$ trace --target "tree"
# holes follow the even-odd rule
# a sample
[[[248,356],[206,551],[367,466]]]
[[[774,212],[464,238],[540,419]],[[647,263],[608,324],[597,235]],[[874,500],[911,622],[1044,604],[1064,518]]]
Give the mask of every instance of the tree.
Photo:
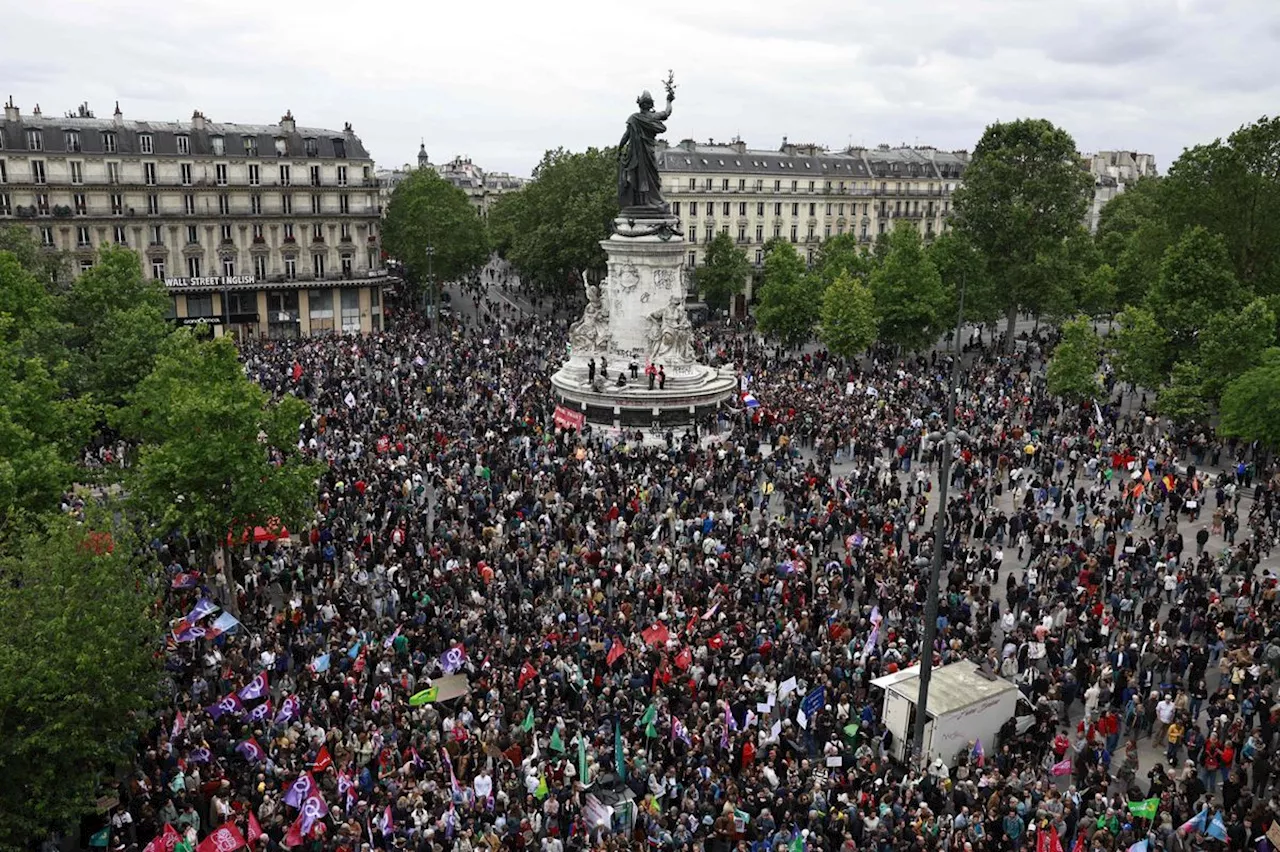
[[[1203,373],[1199,366],[1189,361],[1178,361],[1173,367],[1169,381],[1158,393],[1156,407],[1159,412],[1181,426],[1202,420],[1208,413],[1208,406],[1203,394]]]
[[[866,280],[874,267],[870,255],[858,241],[853,233],[844,233],[828,239],[821,244],[811,272],[819,277],[824,290],[843,277]]]
[[[1162,255],[1173,239],[1161,198],[1163,183],[1159,178],[1142,178],[1110,201],[1101,211],[1095,241],[1100,257],[1115,269],[1115,303],[1118,308],[1142,303],[1148,291],[1158,276]]]
[[[1079,315],[1063,325],[1060,340],[1054,349],[1046,371],[1046,385],[1050,393],[1063,398],[1070,403],[1077,404],[1095,398],[1100,393],[1100,385],[1097,374],[1101,349],[1101,342],[1093,330],[1089,318],[1084,315]]]
[[[880,321],[879,335],[882,341],[909,351],[915,351],[934,344],[942,335],[947,327],[945,314],[949,300],[938,271],[925,251],[919,231],[909,225],[902,225],[894,230],[889,238],[883,263],[872,272],[869,284],[875,300],[875,311]]]
[[[78,525],[69,518],[54,513],[16,540],[0,561],[0,741],[0,765],[5,767],[5,784],[0,787],[0,849],[34,849],[54,830],[74,829],[77,819],[95,809],[94,799],[103,780],[120,767],[133,765],[135,737],[154,721],[149,712],[159,684],[157,648],[161,646],[161,628],[152,613],[155,591],[145,552],[119,530]]]
[[[821,307],[819,337],[823,344],[833,353],[844,358],[852,358],[866,350],[876,339],[878,328],[874,297],[869,289],[861,280],[843,272],[828,286],[823,294]]]
[[[414,282],[426,282],[429,274],[444,282],[458,280],[482,266],[489,257],[486,231],[483,223],[465,193],[428,168],[418,168],[397,186],[392,195],[383,225],[383,243],[390,255],[402,262]]]
[[[1166,251],[1161,264],[1159,277],[1148,294],[1148,304],[1156,320],[1166,331],[1176,357],[1194,350],[1199,331],[1204,329],[1212,316],[1218,312],[1240,310],[1249,300],[1248,290],[1240,284],[1234,273],[1222,238],[1197,225],[1188,230]]]
[[[756,313],[758,327],[764,333],[779,338],[786,346],[801,345],[809,340],[818,317],[820,301],[811,277],[806,274],[804,263],[790,244],[780,241],[771,247],[764,261],[763,283]]]
[[[592,149],[574,153],[562,148],[547,152],[533,173],[533,180],[518,192],[503,196],[489,214],[494,237],[523,280],[552,291],[581,287],[584,277],[596,282],[606,274],[606,256],[599,243],[611,236],[613,220],[618,216],[616,148]]]
[[[41,285],[54,295],[60,295],[71,281],[69,253],[39,245],[27,227],[16,225],[0,228],[0,252],[10,252],[15,256],[21,265],[35,276]]]
[[[1080,309],[1087,314],[1094,317],[1110,314],[1118,308],[1117,299],[1118,293],[1115,269],[1109,263],[1102,263],[1084,278],[1078,300]]]
[[[1107,348],[1118,379],[1153,391],[1163,383],[1168,367],[1166,363],[1168,344],[1168,337],[1164,329],[1159,325],[1151,311],[1144,307],[1130,306],[1121,311],[1117,317],[1118,327],[1107,337]]]
[[[1276,316],[1266,299],[1255,299],[1238,312],[1225,310],[1211,317],[1198,338],[1198,362],[1204,378],[1202,392],[1208,402],[1217,403],[1226,387],[1237,377],[1261,363],[1264,354],[1275,341]]]
[[[1258,441],[1270,449],[1280,448],[1280,349],[1273,348],[1262,354],[1259,364],[1236,378],[1228,384],[1221,398],[1219,432],[1225,436],[1242,438],[1247,441]]]
[[[708,307],[714,310],[723,310],[728,308],[733,297],[741,293],[751,273],[751,265],[745,252],[737,246],[727,233],[721,232],[716,235],[707,247],[704,265],[697,267],[695,273],[695,283]]]
[[[963,233],[949,229],[935,238],[926,248],[926,253],[937,269],[947,291],[949,304],[945,314],[947,318],[957,316],[959,309],[958,301],[960,288],[964,287],[964,318],[965,322],[982,323],[989,322],[1001,316],[1002,309],[986,272],[983,259]]]
[[[312,501],[321,467],[306,460],[297,446],[299,425],[311,415],[304,401],[290,395],[271,403],[265,391],[246,377],[231,339],[196,340],[188,331],[176,331],[165,342],[153,371],[138,385],[113,420],[127,436],[143,441],[126,486],[132,503],[158,526],[221,540],[232,527],[276,517],[287,527],[296,527]]]
[[[1039,312],[1059,297],[1051,290],[1061,284],[1045,275],[1045,258],[1054,258],[1064,242],[1079,229],[1092,192],[1092,178],[1078,165],[1078,156],[1072,136],[1042,118],[992,124],[979,140],[954,201],[957,224],[982,257],[1006,321],[1006,343],[1013,347],[1016,318],[1021,311]]]

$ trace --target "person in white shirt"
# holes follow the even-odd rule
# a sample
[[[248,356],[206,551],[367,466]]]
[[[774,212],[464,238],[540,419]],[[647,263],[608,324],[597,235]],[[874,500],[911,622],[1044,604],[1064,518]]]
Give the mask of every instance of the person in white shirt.
[[[1156,705],[1157,726],[1153,734],[1153,745],[1157,745],[1163,742],[1169,726],[1174,719],[1176,708],[1170,695],[1166,693]]]
[[[493,786],[491,777],[483,770],[474,778],[473,785],[476,800],[475,804],[477,808],[482,808],[486,807],[488,799],[492,792]]]

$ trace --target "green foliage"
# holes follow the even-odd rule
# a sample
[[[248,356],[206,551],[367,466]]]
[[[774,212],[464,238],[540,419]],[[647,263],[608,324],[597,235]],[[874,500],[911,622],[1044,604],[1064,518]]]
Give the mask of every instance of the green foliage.
[[[823,294],[821,307],[819,337],[824,345],[833,353],[842,357],[851,358],[863,352],[875,341],[878,328],[874,297],[870,290],[861,280],[842,272],[826,289]]]
[[[1107,263],[1101,263],[1083,279],[1078,301],[1080,309],[1089,315],[1095,317],[1109,314],[1116,310],[1118,293],[1115,268]]]
[[[1207,416],[1209,408],[1203,393],[1203,372],[1198,365],[1187,361],[1178,361],[1173,367],[1168,384],[1159,390],[1156,407],[1158,411],[1178,424],[1190,424],[1202,420]]]
[[[752,271],[751,264],[745,252],[737,246],[727,233],[721,232],[716,235],[707,247],[704,265],[696,268],[695,283],[708,307],[717,310],[727,309],[733,297],[741,293]]]
[[[0,849],[34,849],[54,830],[73,829],[81,815],[92,812],[100,784],[119,768],[132,764],[134,738],[153,721],[149,713],[159,682],[156,653],[162,631],[151,610],[155,594],[146,554],[138,556],[130,537],[114,531],[114,547],[108,551],[90,529],[60,515],[44,517],[39,527],[17,538],[0,561],[0,751],[6,781],[0,788]]]
[[[841,278],[848,278],[866,280],[873,268],[873,262],[868,252],[860,245],[853,233],[845,233],[826,240],[820,246],[812,271],[820,280],[824,290]]]
[[[1053,352],[1046,371],[1046,384],[1049,392],[1064,399],[1070,403],[1077,404],[1098,396],[1101,388],[1097,375],[1101,349],[1101,342],[1093,330],[1089,318],[1082,314],[1063,324],[1060,340]]]
[[[572,153],[562,148],[547,152],[534,171],[534,179],[518,192],[503,196],[490,212],[489,219],[494,241],[523,279],[551,291],[579,289],[585,277],[597,281],[606,273],[606,255],[598,243],[610,237],[613,219],[618,216],[616,150],[611,148]]]
[[[764,258],[763,283],[756,312],[757,324],[761,331],[779,339],[789,346],[801,345],[812,337],[813,328],[818,319],[820,299],[812,277],[807,275],[804,262],[788,242],[775,242]]]
[[[1148,304],[1156,320],[1168,333],[1175,357],[1184,354],[1194,348],[1197,335],[1216,312],[1240,310],[1249,300],[1249,295],[1234,274],[1221,237],[1199,226],[1190,229],[1165,252],[1158,278],[1148,295]]]
[[[1157,178],[1143,178],[1126,188],[1125,192],[1112,199],[1101,211],[1095,243],[1101,256],[1115,268],[1115,302],[1118,307],[1141,303],[1159,274],[1160,262],[1173,237],[1163,211],[1161,196],[1164,184]]]
[[[1055,276],[1070,265],[1059,258],[1064,244],[1078,232],[1092,192],[1092,178],[1078,166],[1078,156],[1072,136],[1043,119],[1027,119],[990,125],[977,145],[954,202],[958,226],[983,259],[1002,313],[1006,316],[1008,345],[1013,345],[1013,326],[1019,311],[1039,312],[1066,301],[1060,293],[1070,282],[1059,281]]]
[[[1130,306],[1121,311],[1117,317],[1118,326],[1107,338],[1107,348],[1118,379],[1148,389],[1158,388],[1163,382],[1169,366],[1166,362],[1168,343],[1168,335],[1156,320],[1151,311],[1144,307]]]
[[[404,264],[412,280],[419,283],[426,282],[429,274],[444,282],[458,280],[482,266],[489,256],[486,228],[465,193],[441,177],[432,169],[422,168],[414,171],[397,186],[391,197],[383,227],[383,243],[390,255]],[[434,248],[434,256],[429,256],[427,248]]]
[[[184,330],[168,337],[152,372],[143,380],[114,419],[124,435],[144,441],[127,484],[131,502],[156,524],[190,533],[219,535],[235,524],[277,516],[286,526],[297,527],[314,496],[320,466],[306,460],[297,448],[299,425],[310,416],[306,403],[290,395],[273,404],[264,391],[245,376],[233,344],[227,337],[201,342]]]
[[[1280,349],[1269,349],[1260,356],[1259,364],[1236,378],[1227,385],[1221,399],[1219,432],[1225,436],[1242,438],[1247,441],[1258,441],[1272,449],[1280,448]]]
[[[880,337],[882,341],[909,351],[919,350],[935,343],[948,327],[946,315],[950,300],[939,273],[925,250],[919,231],[907,224],[895,229],[889,237],[884,260],[871,274],[869,284],[875,300],[875,309],[880,321]]]
[[[37,279],[51,294],[61,294],[70,282],[70,259],[67,253],[40,246],[36,241],[28,228],[20,225],[11,225],[7,227],[0,227],[0,252],[10,252],[16,257],[21,266],[33,274]]]
[[[991,322],[1002,315],[1002,307],[986,271],[983,259],[965,235],[955,230],[949,230],[937,236],[926,248],[926,254],[938,271],[947,290],[949,306],[945,313],[947,318],[956,317],[959,310],[958,300],[960,288],[964,286],[964,318],[966,322]]]
[[[1260,363],[1264,352],[1275,342],[1276,316],[1266,299],[1255,299],[1238,312],[1224,311],[1212,316],[1198,338],[1198,362],[1204,377],[1202,392],[1208,401],[1216,402],[1220,398],[1226,386],[1236,378]]]

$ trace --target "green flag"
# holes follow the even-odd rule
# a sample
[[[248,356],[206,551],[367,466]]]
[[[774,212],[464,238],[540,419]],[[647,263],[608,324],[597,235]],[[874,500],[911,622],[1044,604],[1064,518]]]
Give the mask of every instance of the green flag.
[[[750,815],[744,811],[735,809],[734,814],[735,819],[742,822],[744,826],[750,823]]]
[[[851,739],[855,739],[859,730],[859,725],[855,723],[850,724],[845,726],[843,730],[845,735]]]
[[[561,737],[559,727],[556,727],[553,731],[551,736],[549,745],[550,749],[563,754],[566,751]]]
[[[804,852],[805,848],[805,842],[803,837],[801,834],[797,833],[790,846],[790,852]]]
[[[638,726],[651,725],[656,718],[656,705],[651,703],[648,707],[639,721]]]
[[[107,847],[109,843],[110,830],[110,826],[108,825],[92,835],[89,842],[90,847]]]
[[[439,689],[433,686],[433,687],[420,691],[412,696],[409,702],[411,706],[418,706],[436,701]]]
[[[1132,801],[1128,802],[1128,808],[1133,816],[1150,820],[1154,819],[1157,813],[1160,800],[1158,796],[1141,801]]]
[[[544,798],[548,795],[549,789],[544,774],[540,778],[539,783],[534,792],[535,797],[540,800]]]
[[[645,736],[648,738],[655,738],[659,735],[652,721],[646,725],[645,732]]]
[[[585,738],[581,732],[578,737],[578,766],[580,782],[585,786],[589,784],[588,773],[588,767],[585,748]]]
[[[624,783],[626,779],[626,767],[625,763],[622,736],[620,730],[620,724],[615,720],[615,742],[614,746],[615,754],[615,772]]]
[[[532,706],[528,710],[526,717],[520,727],[522,731],[527,732],[532,730],[535,723],[534,712]]]

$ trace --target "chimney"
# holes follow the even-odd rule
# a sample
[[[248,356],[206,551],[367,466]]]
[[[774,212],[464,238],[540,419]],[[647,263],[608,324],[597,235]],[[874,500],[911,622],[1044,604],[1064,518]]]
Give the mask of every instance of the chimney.
[[[41,117],[42,113],[38,102],[34,107],[32,115],[35,117]]]
[[[20,112],[18,107],[16,107],[13,101],[12,95],[10,95],[5,107],[5,121],[16,122],[20,120]]]
[[[115,103],[115,108],[113,116],[113,122],[118,125],[123,124],[123,115],[118,100]]]
[[[206,128],[205,116],[198,110],[194,110],[192,117],[192,129],[202,131]]]
[[[285,115],[280,119],[280,127],[283,133],[292,133],[296,132],[296,123],[292,114],[291,110],[287,110]]]

